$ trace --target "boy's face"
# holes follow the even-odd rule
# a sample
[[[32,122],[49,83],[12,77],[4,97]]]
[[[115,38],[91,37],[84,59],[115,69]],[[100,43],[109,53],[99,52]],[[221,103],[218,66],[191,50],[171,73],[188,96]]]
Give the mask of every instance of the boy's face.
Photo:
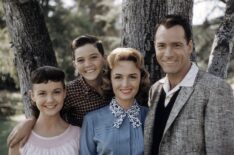
[[[62,83],[60,82],[47,81],[49,82],[47,83],[33,84],[32,89],[31,96],[32,100],[36,103],[36,105],[40,112],[40,116],[50,116],[59,115],[59,113],[63,106],[65,97],[66,97],[66,91],[64,88]]]
[[[73,63],[74,63],[75,68],[79,73],[85,80],[88,83],[92,82],[97,80],[101,72],[103,67],[104,59],[103,57],[98,50],[98,49],[91,44],[87,44],[85,45],[80,47],[75,50],[75,59]]]

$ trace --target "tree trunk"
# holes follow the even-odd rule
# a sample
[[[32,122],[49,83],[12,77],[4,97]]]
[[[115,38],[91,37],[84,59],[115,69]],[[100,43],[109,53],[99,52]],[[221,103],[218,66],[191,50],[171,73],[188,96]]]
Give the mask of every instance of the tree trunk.
[[[168,14],[177,14],[182,16],[189,20],[191,25],[192,25],[193,11],[193,0],[167,0],[167,10]]]
[[[155,31],[155,27],[161,18],[168,14],[179,14],[184,16],[192,22],[192,15],[193,1],[191,0],[183,1],[185,0],[179,0],[175,1],[165,0],[123,0],[122,5],[122,25],[123,25],[121,42],[122,46],[132,47],[138,49],[144,55],[145,59],[145,65],[151,76],[151,84],[163,77],[163,72],[157,61],[155,57],[154,39]]]
[[[193,11],[193,0],[167,0],[167,10],[168,14],[177,14],[182,16],[188,20],[189,20],[191,27],[192,28]],[[191,59],[192,61],[196,62],[196,57],[195,48],[195,44],[193,47],[193,51],[191,55]],[[193,43],[194,45],[194,42]]]
[[[155,63],[156,58],[155,57],[154,41],[155,25],[157,24],[161,17],[165,16],[166,10],[165,4],[160,0],[123,0],[122,3],[122,21],[123,27],[121,41],[122,46],[130,47],[138,49],[143,55],[145,58],[145,65],[151,76],[151,81],[153,82],[162,77],[162,71],[160,67],[157,62]]]
[[[213,43],[209,60],[208,67],[208,72],[222,78],[227,78],[227,73],[229,64],[233,49],[234,37],[234,2],[233,0],[229,0],[226,4],[226,10],[223,22],[221,24],[217,32],[216,33]]]
[[[31,100],[27,93],[31,86],[30,79],[30,75],[31,71],[40,66],[47,65],[51,65],[56,66],[57,64],[55,54],[53,50],[52,45],[45,23],[44,19],[43,14],[40,9],[39,3],[35,0],[3,0],[3,6],[5,14],[7,27],[12,41],[11,42],[12,46],[11,46],[15,56],[14,61],[18,74],[20,82],[20,90],[22,95],[26,117],[32,115],[30,108]]]

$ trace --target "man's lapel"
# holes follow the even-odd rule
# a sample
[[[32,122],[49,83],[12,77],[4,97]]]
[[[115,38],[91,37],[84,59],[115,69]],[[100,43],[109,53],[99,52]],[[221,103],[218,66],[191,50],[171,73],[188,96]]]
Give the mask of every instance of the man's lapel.
[[[145,146],[145,154],[150,154],[152,142],[153,142],[153,137],[155,117],[156,110],[158,103],[159,98],[162,90],[162,86],[160,83],[157,88],[152,97],[153,102],[151,106],[150,104],[150,109],[148,113],[147,117],[145,121],[144,136],[145,142],[143,143],[147,144]]]
[[[174,104],[168,119],[166,125],[164,132],[164,134],[165,134],[175,119],[178,115],[181,110],[186,103],[192,93],[194,89],[193,87],[182,87],[180,91]]]

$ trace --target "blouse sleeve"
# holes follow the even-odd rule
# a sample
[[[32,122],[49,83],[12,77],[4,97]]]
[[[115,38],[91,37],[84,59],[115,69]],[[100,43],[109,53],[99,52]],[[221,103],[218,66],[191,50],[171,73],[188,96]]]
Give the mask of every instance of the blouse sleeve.
[[[93,139],[94,135],[94,129],[92,117],[89,117],[89,115],[86,115],[84,118],[84,120],[82,126],[80,138],[80,155],[95,155],[96,153],[96,145]]]

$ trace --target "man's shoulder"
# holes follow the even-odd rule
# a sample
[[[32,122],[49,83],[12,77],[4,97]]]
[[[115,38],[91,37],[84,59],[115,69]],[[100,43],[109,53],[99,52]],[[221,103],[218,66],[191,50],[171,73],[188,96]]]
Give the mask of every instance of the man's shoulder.
[[[163,85],[162,80],[164,80],[164,78],[161,79],[157,81],[153,84],[151,86],[150,91],[154,91],[160,89]]]
[[[205,71],[199,70],[196,81],[197,84],[199,84],[203,85],[207,87],[218,87],[220,85],[228,85],[224,79],[221,79],[221,78],[211,74],[212,73],[209,73]]]
[[[202,93],[207,93],[207,92],[215,94],[215,93],[226,92],[226,95],[229,95],[233,93],[233,91],[230,84],[228,84],[225,80],[221,78],[204,71],[199,71],[195,82],[193,87],[199,92]]]
[[[161,82],[164,78],[161,79],[152,84],[151,88],[156,88],[161,85],[163,85],[163,83]]]
[[[222,80],[221,78],[210,73],[203,70],[199,70],[198,75],[198,79],[200,77],[202,79],[208,80],[206,79],[213,80],[219,80],[217,81]]]

